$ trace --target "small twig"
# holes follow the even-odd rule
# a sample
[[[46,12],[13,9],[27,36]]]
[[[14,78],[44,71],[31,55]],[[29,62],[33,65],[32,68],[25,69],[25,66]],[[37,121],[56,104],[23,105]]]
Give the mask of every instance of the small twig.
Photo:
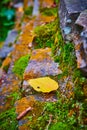
[[[28,112],[33,109],[30,107],[28,108],[24,111],[18,115],[17,120],[19,120],[27,114],[27,112]]]
[[[48,129],[52,121],[52,116],[54,116],[50,114],[49,116],[50,118],[48,122],[47,126],[45,130],[49,130]]]
[[[44,114],[46,110],[46,107],[45,107],[42,112],[41,115],[45,115]]]

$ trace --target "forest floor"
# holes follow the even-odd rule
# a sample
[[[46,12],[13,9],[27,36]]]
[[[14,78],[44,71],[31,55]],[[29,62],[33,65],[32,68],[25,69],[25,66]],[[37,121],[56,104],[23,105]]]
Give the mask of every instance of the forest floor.
[[[16,21],[14,29],[19,32],[14,44],[14,49],[6,58],[3,62],[0,71],[0,130],[18,130],[16,129],[23,130],[65,130],[87,130],[87,78],[83,77],[81,73],[77,68],[74,44],[69,42],[65,43],[63,40],[61,33],[59,20],[58,13],[58,7],[59,3],[54,3],[53,0],[48,0],[40,1],[39,11],[36,15],[32,15],[33,8],[33,4],[32,0],[31,0],[31,4],[27,8],[26,4],[24,10],[23,7],[19,7],[16,11]],[[34,80],[37,79],[38,83]],[[57,83],[57,88],[56,86]]]

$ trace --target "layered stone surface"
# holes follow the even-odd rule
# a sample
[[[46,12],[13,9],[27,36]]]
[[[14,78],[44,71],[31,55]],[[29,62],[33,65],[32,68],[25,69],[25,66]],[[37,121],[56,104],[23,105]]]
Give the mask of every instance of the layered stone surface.
[[[78,18],[75,23],[81,26],[86,29],[87,29],[87,10],[85,10],[81,12]]]
[[[61,73],[60,69],[58,68],[58,64],[54,62],[54,61],[51,56],[51,49],[49,48],[45,48],[47,49],[38,49],[33,51],[28,65],[24,73],[24,79],[26,80],[34,78],[41,77],[48,75],[52,75],[54,76],[59,74],[60,73]]]
[[[82,71],[85,76],[87,75],[87,0],[61,0],[60,3],[59,13],[60,19],[61,30],[64,38],[67,41],[73,41],[75,45],[75,49],[77,60],[77,67]]]
[[[78,17],[80,13],[86,9],[87,9],[87,1],[85,0],[61,0],[60,3],[59,11],[60,21],[62,29],[63,36],[67,35],[66,34],[66,30],[67,26],[70,30],[71,27],[71,31],[68,32],[70,33],[75,29],[74,26],[75,22]]]

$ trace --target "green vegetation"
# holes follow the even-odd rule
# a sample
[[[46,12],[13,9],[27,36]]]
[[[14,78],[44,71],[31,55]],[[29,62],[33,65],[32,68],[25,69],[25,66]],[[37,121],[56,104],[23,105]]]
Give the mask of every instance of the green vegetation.
[[[33,7],[34,6],[30,6],[26,8],[24,14],[25,15],[30,16],[28,15],[32,15]]]
[[[8,129],[13,130],[17,130],[17,126],[18,128],[17,123],[16,117],[15,110],[14,108],[11,109],[1,113],[0,116],[0,130],[10,130]]]
[[[59,0],[53,0],[58,4],[59,2]]]
[[[62,71],[62,74],[58,75],[58,79],[59,83],[62,82],[66,82],[65,79],[66,81],[65,77],[70,77],[70,81],[73,83],[73,92],[72,90],[73,95],[69,98],[67,100],[67,94],[64,99],[64,97],[63,93],[59,92],[58,97],[58,101],[56,102],[51,103],[47,102],[45,106],[43,111],[44,111],[43,115],[40,116],[37,121],[37,124],[32,127],[33,130],[38,129],[40,130],[45,129],[49,126],[49,128],[47,129],[50,130],[64,130],[62,129],[69,130],[83,130],[87,129],[87,124],[86,126],[84,122],[86,116],[84,115],[87,115],[86,112],[87,111],[86,106],[87,101],[85,101],[86,99],[84,98],[86,98],[84,94],[83,89],[84,84],[87,84],[87,80],[86,78],[82,76],[81,72],[77,68],[75,52],[74,48],[74,44],[69,42],[65,43],[63,40],[59,26],[59,19],[55,20],[55,21],[45,25],[38,27],[35,28],[36,37],[35,42],[36,43],[37,43],[38,48],[52,47],[52,55],[55,61],[59,64]],[[52,120],[50,124],[51,125],[49,125],[50,115],[52,115]],[[66,92],[68,90],[67,88]],[[60,86],[61,88],[61,83]],[[50,44],[47,44],[48,43]],[[68,81],[67,82],[68,84]]]
[[[49,130],[71,130],[71,129],[68,125],[68,124],[61,122],[57,122],[59,123],[55,123]]]
[[[32,123],[29,125],[29,129],[31,126],[31,130],[80,130],[86,130],[87,128],[87,94],[86,96],[83,90],[85,84],[87,87],[87,80],[86,78],[82,76],[81,72],[77,69],[75,53],[74,46],[74,44],[69,42],[65,43],[63,40],[59,26],[59,20],[58,18],[54,20],[54,21],[44,25],[36,27],[34,31],[36,35],[36,37],[33,42],[37,43],[36,44],[35,48],[40,48],[51,47],[52,49],[52,55],[54,59],[59,65],[61,70],[62,70],[62,74],[58,75],[57,80],[59,84],[59,88],[57,92],[56,91],[56,95],[58,99],[56,102],[45,102],[45,104],[41,109],[41,104],[37,105],[37,109],[40,110],[40,115],[39,117],[37,116],[39,111],[38,110],[36,114],[37,115],[33,114],[32,115],[27,117],[27,119]],[[1,114],[0,115],[0,129],[3,130],[8,130],[9,128],[12,130],[17,130],[17,123],[16,118],[15,109],[12,108]],[[22,78],[25,69],[28,64],[30,55],[27,55],[22,57],[16,61],[13,68],[13,72],[19,77]],[[55,15],[56,8],[49,8],[51,9],[44,8],[46,9],[41,9],[41,13],[48,16]],[[8,98],[12,98],[12,100],[11,104],[13,105],[16,100],[20,99],[21,96],[16,92],[11,94]],[[32,7],[29,7],[29,8],[25,10],[25,15],[31,15]],[[72,88],[68,88],[72,86],[67,86],[68,83],[72,83],[73,91]],[[69,92],[70,91],[71,91],[72,95],[70,97]],[[36,118],[34,123],[33,117],[35,117],[36,116]],[[61,87],[65,84],[65,88]],[[65,89],[64,94],[62,91]],[[66,78],[67,79],[69,80],[67,82]],[[68,96],[66,93],[67,90]],[[58,0],[54,1],[58,2]]]
[[[13,71],[18,77],[22,78],[23,76],[24,71],[27,66],[29,61],[29,57],[31,56],[28,55],[24,55],[26,56],[23,56],[15,62],[13,69]]]
[[[57,20],[54,21],[50,23],[46,24],[45,25],[36,27],[34,31],[36,35],[35,41],[34,42],[36,43],[36,47],[34,48],[39,48],[52,47],[54,43],[55,37],[56,28],[57,24]]]
[[[32,130],[39,129],[37,130],[42,130],[48,128],[48,130],[64,130],[62,129],[69,130],[83,130],[83,129],[85,130],[87,127],[87,126],[83,125],[82,122],[82,114],[83,108],[81,103],[77,102],[71,98],[70,100],[68,99],[64,100],[60,97],[62,96],[58,96],[61,98],[56,102],[46,102],[44,107],[43,110],[43,114],[39,117],[38,117],[36,125],[35,123],[34,126],[31,125]],[[78,112],[78,107],[81,110],[79,111]],[[49,123],[50,120],[50,125]]]
[[[21,95],[19,91],[18,92],[14,92],[12,93],[8,96],[7,97],[7,102],[10,98],[11,104],[11,106],[13,106],[15,102],[21,98]]]
[[[3,67],[3,70],[7,73],[10,65],[7,65]]]
[[[54,8],[52,7],[48,9],[47,7],[45,8],[41,8],[40,11],[43,15],[50,16],[57,16],[57,12],[58,8]]]
[[[12,28],[14,24],[15,14],[15,10],[12,8],[8,6],[10,1],[12,0],[4,0],[0,2],[0,41],[4,41],[6,37],[9,30],[12,29]]]

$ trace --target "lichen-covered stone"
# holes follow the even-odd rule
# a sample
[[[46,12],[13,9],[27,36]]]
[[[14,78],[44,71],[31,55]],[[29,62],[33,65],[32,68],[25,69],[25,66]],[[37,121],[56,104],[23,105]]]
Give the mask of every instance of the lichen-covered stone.
[[[42,102],[38,102],[38,100],[36,100],[34,96],[28,96],[30,97],[25,97],[19,100],[15,103],[16,111],[17,115],[18,115],[24,111],[28,108],[30,107],[33,109],[31,110],[26,114],[28,115],[26,115],[22,118],[20,119],[18,123],[19,125],[19,130],[32,130],[31,126],[33,126],[37,121],[37,119],[41,114],[43,110],[43,107],[44,103]],[[29,117],[32,117],[32,120],[29,120]]]
[[[24,76],[24,80],[32,79],[33,78],[42,77],[48,75],[52,75],[54,76],[59,74],[60,73],[61,73],[60,69],[58,69],[58,64],[54,62],[54,61],[51,56],[51,49],[49,48],[45,48],[47,49],[38,49],[33,51],[28,65],[26,69],[25,68]]]
[[[12,98],[8,96],[11,94],[19,91],[19,88],[20,84],[19,86],[20,82],[18,78],[17,78],[12,74],[5,74],[3,71],[2,76],[0,79],[0,112],[4,111],[9,108],[11,107],[12,99]]]

